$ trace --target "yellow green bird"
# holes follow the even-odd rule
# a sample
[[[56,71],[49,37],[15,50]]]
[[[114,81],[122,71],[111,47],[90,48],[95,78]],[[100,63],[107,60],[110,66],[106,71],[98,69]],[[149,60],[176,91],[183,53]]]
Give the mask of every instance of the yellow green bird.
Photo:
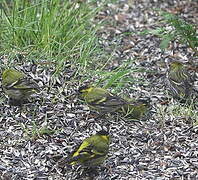
[[[25,74],[14,69],[7,69],[3,71],[2,76],[2,83],[3,91],[13,100],[22,101],[26,99],[28,99],[28,97],[34,93],[39,91],[39,87],[36,82],[26,76]]]
[[[168,71],[167,72],[167,83],[169,90],[173,97],[180,99],[184,99],[189,98],[192,94],[193,87],[193,83],[194,79],[193,78],[189,73],[186,66],[184,66],[184,64],[179,61],[178,61],[175,60],[170,62]]]
[[[132,119],[137,119],[137,120],[149,118],[147,117],[150,113],[150,98],[149,100],[145,98],[146,99],[141,98],[143,99],[141,99],[131,101],[130,99],[129,104],[124,105],[119,111],[124,114],[125,117]]]
[[[110,140],[109,133],[103,130],[100,131],[96,133],[96,134],[89,137],[84,140],[79,147],[74,150],[68,158],[67,161],[68,164],[73,165],[80,164],[88,167],[97,166],[103,163],[109,151],[109,146]]]
[[[88,105],[88,106],[102,114],[114,112],[121,108],[124,105],[128,103],[127,101],[116,95],[111,93],[105,89],[99,87],[89,86],[84,86],[80,87],[78,92]]]

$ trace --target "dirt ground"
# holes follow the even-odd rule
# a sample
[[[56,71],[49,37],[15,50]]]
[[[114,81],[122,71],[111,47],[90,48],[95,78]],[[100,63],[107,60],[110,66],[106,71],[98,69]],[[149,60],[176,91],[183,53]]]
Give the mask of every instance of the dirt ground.
[[[133,83],[129,83],[129,88],[124,91],[131,97],[145,96],[151,98],[152,110],[152,116],[146,121],[136,122],[123,120],[117,115],[106,116],[105,118],[95,120],[88,107],[77,98],[70,95],[78,88],[78,82],[66,82],[71,78],[73,72],[71,67],[67,68],[59,77],[50,77],[55,69],[45,69],[39,65],[35,66],[30,63],[21,64],[21,68],[27,72],[30,76],[46,85],[40,95],[34,98],[34,103],[30,103],[22,107],[9,106],[6,97],[2,95],[0,106],[0,179],[5,180],[32,180],[42,179],[47,180],[63,179],[67,180],[84,179],[109,180],[134,180],[132,179],[166,180],[187,179],[194,180],[198,179],[198,130],[197,126],[189,129],[198,118],[196,108],[193,115],[189,114],[187,109],[168,96],[164,81],[166,70],[165,60],[176,57],[185,60],[191,59],[196,63],[197,59],[193,55],[190,49],[175,42],[163,53],[159,47],[160,39],[152,35],[139,35],[136,33],[146,29],[158,27],[160,18],[153,8],[160,8],[164,10],[178,15],[191,23],[197,24],[198,16],[198,0],[120,0],[106,6],[104,10],[100,12],[95,20],[96,24],[99,20],[103,20],[104,24],[98,32],[100,39],[100,44],[105,50],[108,53],[114,52],[113,57],[113,63],[109,64],[109,68],[114,69],[124,62],[130,59],[135,59],[131,66],[137,66],[146,69],[146,71],[132,74],[133,77],[142,78],[141,82]],[[85,138],[103,128],[109,128],[111,139],[110,150],[108,157],[103,166],[98,168],[98,174],[86,174],[81,166],[77,166],[69,168],[61,168],[57,166],[57,160],[61,157],[66,157],[76,144],[78,144]],[[36,131],[42,127],[48,127],[56,132],[45,136],[45,132],[41,135]],[[177,113],[178,109],[182,109],[184,113]],[[162,104],[168,100],[168,103]]]

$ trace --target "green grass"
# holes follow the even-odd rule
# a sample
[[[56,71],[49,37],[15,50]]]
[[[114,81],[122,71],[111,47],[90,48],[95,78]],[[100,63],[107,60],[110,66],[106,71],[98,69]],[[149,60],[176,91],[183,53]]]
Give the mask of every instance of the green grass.
[[[21,124],[22,128],[25,133],[26,136],[30,139],[37,139],[43,136],[49,136],[54,134],[59,131],[61,130],[59,129],[60,130],[55,130],[50,128],[46,126],[40,127],[40,125],[38,125],[34,122],[32,122],[31,127],[29,127],[31,126],[27,127],[23,124]]]
[[[22,61],[32,61],[39,64],[43,64],[44,69],[46,63],[49,68],[54,65],[56,70],[53,74],[58,76],[64,69],[69,64],[73,66],[76,72],[73,81],[78,76],[82,77],[81,79],[77,78],[77,80],[83,83],[86,80],[93,80],[92,77],[97,78],[96,85],[103,86],[107,88],[112,87],[119,91],[123,88],[130,82],[135,82],[136,80],[132,78],[131,74],[138,71],[137,67],[130,67],[135,62],[132,60],[125,62],[119,67],[110,71],[108,67],[114,60],[111,54],[105,54],[102,48],[99,47],[96,33],[102,22],[95,24],[93,22],[97,12],[103,8],[103,6],[98,7],[94,6],[95,1],[83,2],[72,0],[65,1],[61,0],[35,0],[31,1],[23,0],[8,1],[4,0],[1,1],[0,34],[1,45],[0,46],[0,56],[6,56],[8,63],[6,66],[16,66],[16,60],[22,64]]]
[[[130,59],[121,64],[121,65],[115,68],[110,70],[106,69],[106,67],[104,64],[98,67],[97,70],[93,70],[95,69],[89,71],[89,74],[87,74],[82,78],[82,82],[87,81],[91,78],[89,77],[93,77],[95,78],[94,83],[96,86],[100,86],[107,89],[112,88],[112,92],[117,93],[122,91],[122,89],[127,87],[131,85],[130,84],[140,83],[144,81],[143,79],[135,77],[134,79],[133,74],[134,73],[143,71],[147,71],[146,70],[137,66],[133,66],[134,60]],[[110,61],[112,60],[108,60],[106,62]]]
[[[21,61],[33,61],[42,65],[43,61],[50,66],[55,66],[56,68],[55,75],[59,75],[65,67],[65,64],[73,65],[76,72],[75,77],[79,75],[82,77],[81,82],[88,79],[94,76],[98,78],[96,85],[102,83],[107,88],[114,86],[118,87],[117,89],[123,88],[125,83],[132,80],[128,75],[132,72],[137,71],[137,68],[129,68],[133,61],[127,62],[110,72],[107,67],[113,60],[113,56],[105,54],[98,44],[98,38],[96,34],[97,31],[100,26],[100,23],[93,25],[93,20],[99,10],[103,9],[103,6],[98,7],[94,6],[95,1],[85,2],[87,3],[74,0],[62,1],[64,0],[35,0],[31,1],[23,0],[8,1],[5,0],[1,1],[0,34],[1,45],[0,46],[0,55],[5,56],[8,60],[7,66],[15,66],[17,58],[21,65]]]
[[[196,56],[198,56],[198,34],[196,30],[196,26],[195,24],[191,24],[177,16],[168,12],[163,11],[158,9],[156,10],[155,8],[155,11],[159,12],[159,14],[162,18],[163,19],[159,22],[160,27],[150,30],[146,30],[140,33],[143,34],[152,34],[157,36],[160,38],[161,38],[160,48],[164,51],[169,45],[172,41],[178,40],[178,42],[182,44],[186,44],[189,48],[191,48],[195,55]],[[167,29],[167,24],[170,27],[168,28]]]
[[[165,126],[165,121],[169,119],[170,121],[174,121],[178,122],[181,121],[188,124],[195,125],[193,126],[197,125],[198,121],[197,122],[198,113],[194,107],[193,109],[193,104],[191,105],[186,105],[178,103],[173,103],[175,104],[169,104],[169,106],[158,105],[157,107],[157,111],[156,115],[159,122],[159,124],[161,127]]]
[[[22,0],[15,0],[9,3],[5,1],[1,1],[1,11],[0,38],[1,42],[0,49],[0,54],[7,54],[10,58],[17,54],[25,54],[27,59],[46,59],[55,62],[59,68],[65,61],[69,61],[74,64],[78,63],[85,67],[89,64],[89,60],[96,49],[96,44],[97,40],[95,34],[98,27],[91,26],[91,21],[99,9],[100,8],[93,8],[91,4],[83,3],[77,3],[77,1],[47,0],[36,0],[32,1]]]

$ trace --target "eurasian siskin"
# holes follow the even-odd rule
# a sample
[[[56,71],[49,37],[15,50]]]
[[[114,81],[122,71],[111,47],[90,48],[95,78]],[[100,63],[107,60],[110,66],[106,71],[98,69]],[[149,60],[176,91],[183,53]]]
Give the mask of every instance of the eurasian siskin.
[[[189,74],[187,69],[185,65],[184,67],[184,64],[178,61],[173,61],[171,62],[170,63],[169,68],[167,72],[167,83],[169,90],[173,97],[180,99],[184,99],[188,98],[192,95],[193,85],[193,81],[194,81],[191,75]]]
[[[79,88],[79,92],[81,96],[85,101],[88,105],[88,106],[102,114],[114,112],[121,108],[123,105],[127,104],[127,101],[116,95],[111,93],[108,91],[102,88],[90,86],[84,86]]]
[[[122,107],[121,106],[120,112],[124,114],[125,117],[128,117],[134,119],[140,120],[141,119],[145,119],[149,117],[147,117],[150,113],[150,99],[148,100],[149,99],[145,99],[141,98],[143,99],[133,100],[134,101],[129,101],[129,104],[127,104]]]
[[[25,74],[14,69],[7,69],[3,71],[2,76],[2,83],[3,91],[13,100],[22,101],[26,99],[32,94],[39,91],[39,87],[36,82],[26,76]]]
[[[79,164],[89,167],[96,166],[102,164],[106,158],[107,155],[109,151],[109,146],[110,140],[109,133],[103,130],[96,133],[96,134],[89,137],[85,139],[79,147],[74,150],[68,158],[67,161],[68,164],[72,165]]]

